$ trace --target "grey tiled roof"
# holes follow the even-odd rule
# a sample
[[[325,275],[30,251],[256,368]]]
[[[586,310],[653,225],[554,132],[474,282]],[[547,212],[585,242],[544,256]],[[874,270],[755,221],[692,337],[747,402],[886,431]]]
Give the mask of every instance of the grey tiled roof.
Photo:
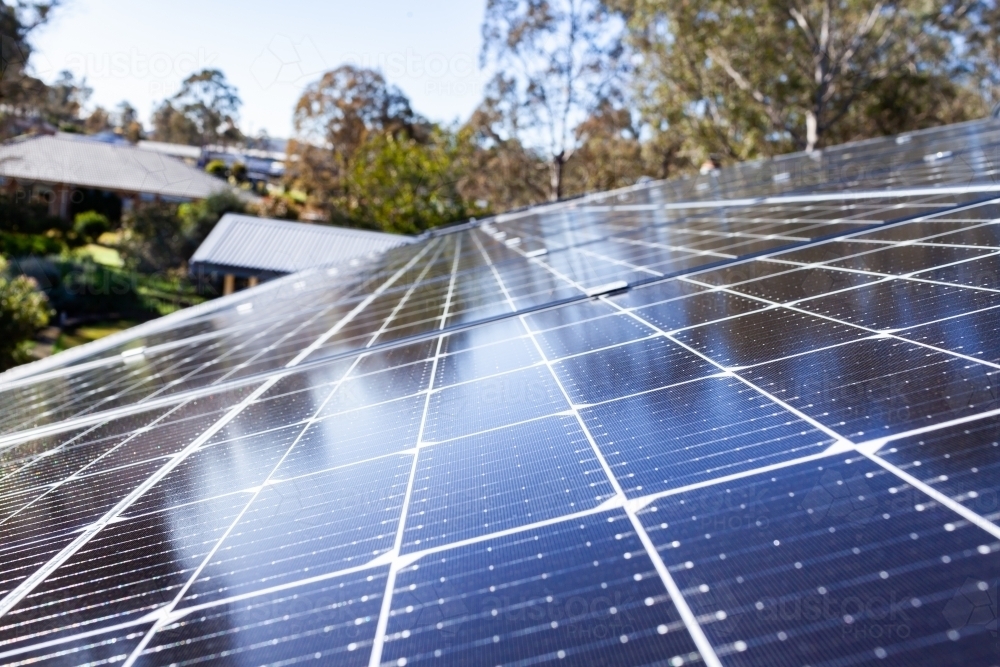
[[[192,269],[199,267],[217,269],[226,267],[272,273],[291,273],[311,268],[336,264],[390,249],[411,242],[408,237],[390,234],[322,225],[261,218],[230,213],[224,216],[191,258]]]
[[[200,199],[228,187],[225,183],[175,158],[129,145],[103,143],[74,135],[59,134],[20,138],[0,145],[0,176],[26,181],[71,185],[106,190],[149,194],[175,198]]]

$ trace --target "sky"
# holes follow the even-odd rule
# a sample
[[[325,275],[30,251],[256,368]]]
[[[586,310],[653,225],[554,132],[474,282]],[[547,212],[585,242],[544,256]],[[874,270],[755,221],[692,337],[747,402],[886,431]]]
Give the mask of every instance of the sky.
[[[242,97],[241,129],[252,136],[265,129],[272,137],[290,137],[292,110],[303,88],[324,72],[346,62],[381,69],[390,83],[398,85],[408,95],[416,112],[441,123],[466,119],[480,101],[487,75],[479,69],[480,31],[486,0],[336,0],[324,2],[299,0],[224,2],[220,0],[179,0],[139,3],[134,0],[68,0],[31,39],[35,50],[30,63],[36,74],[50,83],[63,69],[85,78],[93,93],[88,106],[116,107],[119,102],[129,100],[146,123],[157,103],[176,92],[185,76],[205,68],[221,69]]]

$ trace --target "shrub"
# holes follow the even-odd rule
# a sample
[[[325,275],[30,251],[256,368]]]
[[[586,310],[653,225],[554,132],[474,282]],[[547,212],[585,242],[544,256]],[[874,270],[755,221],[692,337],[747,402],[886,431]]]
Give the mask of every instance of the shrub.
[[[237,183],[243,183],[247,181],[248,177],[248,171],[246,166],[241,162],[235,162],[230,170],[230,174]]]
[[[23,276],[10,278],[0,274],[0,370],[4,370],[28,360],[28,349],[31,339],[37,331],[48,323],[49,309],[46,296],[39,291],[34,280]],[[0,258],[0,271],[6,271],[6,261]]]
[[[58,240],[45,235],[37,234],[31,234],[9,233],[0,231],[0,253],[12,257],[58,255],[65,249],[65,245]]]
[[[95,211],[89,211],[76,214],[74,222],[74,231],[78,238],[91,243],[95,241],[104,233],[110,231],[111,227],[110,222],[106,216]]]
[[[120,251],[130,267],[146,273],[159,273],[179,268],[186,262],[211,231],[222,215],[228,212],[243,213],[247,205],[237,196],[228,190],[213,194],[202,201],[179,204],[160,203],[143,205],[126,215],[123,221],[123,236]]]
[[[228,168],[225,162],[221,160],[211,160],[205,167],[205,171],[212,176],[222,179],[226,179],[228,176]]]

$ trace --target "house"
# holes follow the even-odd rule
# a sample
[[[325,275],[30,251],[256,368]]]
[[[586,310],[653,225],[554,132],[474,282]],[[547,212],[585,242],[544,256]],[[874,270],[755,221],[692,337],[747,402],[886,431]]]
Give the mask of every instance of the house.
[[[285,172],[286,152],[286,142],[278,139],[259,140],[260,146],[248,147],[209,145],[202,147],[171,143],[143,140],[136,144],[140,149],[167,155],[181,160],[192,166],[203,168],[213,161],[220,161],[230,168],[240,162],[246,169],[246,179],[255,184],[260,183],[278,185]]]
[[[203,199],[214,193],[231,188],[228,184],[207,174],[202,170],[164,153],[142,149],[127,143],[105,141],[75,134],[58,134],[20,137],[0,145],[0,188],[14,199],[48,203],[50,215],[69,219],[76,213],[87,210],[99,210],[105,206],[126,211],[140,201],[170,201],[179,202]]]
[[[410,243],[410,238],[398,235],[323,225],[271,219],[229,213],[223,216],[190,260],[190,272],[195,275],[221,274],[224,278],[223,291],[227,294],[234,292],[237,278],[245,279],[248,286],[256,285],[260,281],[312,268],[335,265],[372,257],[389,249]]]
[[[141,140],[135,145],[140,149],[170,156],[183,161],[191,166],[197,167],[204,166],[201,162],[202,158],[202,149],[197,146],[145,140]]]

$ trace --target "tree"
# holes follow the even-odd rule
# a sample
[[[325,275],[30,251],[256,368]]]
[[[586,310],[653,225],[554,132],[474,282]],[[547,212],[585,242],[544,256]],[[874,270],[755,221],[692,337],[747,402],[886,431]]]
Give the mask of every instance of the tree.
[[[77,80],[70,71],[61,71],[54,84],[48,85],[26,73],[15,60],[22,57],[26,63],[26,56],[14,53],[15,62],[8,64],[0,79],[0,110],[5,128],[5,134],[10,135],[47,124],[50,128],[62,129],[69,132],[79,132],[83,130],[80,112],[92,93],[84,79]],[[0,40],[5,46],[4,35],[0,34]]]
[[[231,192],[219,192],[199,202],[181,204],[159,203],[144,204],[126,215],[123,220],[122,254],[132,268],[145,273],[161,273],[180,269],[209,234],[223,214],[229,212],[242,213],[246,210],[244,202]]]
[[[92,94],[92,90],[87,84],[85,79],[77,79],[70,71],[61,71],[55,83],[48,87],[48,93],[46,102],[43,107],[43,112],[46,120],[60,127],[69,127],[78,131],[82,129],[78,125],[82,109]]]
[[[468,218],[475,206],[463,197],[458,185],[462,172],[462,154],[465,150],[464,136],[436,127],[425,140],[419,141],[403,133],[386,133],[370,135],[351,160],[350,171],[345,175],[342,195],[335,200],[333,222],[352,226],[369,228],[387,232],[416,234],[429,228]]]
[[[593,114],[576,128],[575,132],[579,147],[567,163],[565,169],[566,190],[570,195],[611,190],[633,184],[645,174],[643,147],[639,139],[640,132],[630,110],[606,103],[597,108]]]
[[[735,2],[719,0],[611,0],[627,17],[632,42],[643,59],[639,69],[640,97],[649,101],[644,111],[652,128],[687,137],[688,158],[701,160],[711,155],[735,161],[793,150],[814,150],[827,145],[888,132],[894,133],[966,118],[971,114],[961,86],[962,68],[957,52],[976,0],[843,0],[739,0]]]
[[[459,186],[467,199],[481,203],[485,209],[502,211],[539,203],[549,199],[550,185],[550,171],[546,158],[536,151],[524,146],[519,139],[517,114],[511,109],[511,97],[504,88],[508,82],[501,78],[496,78],[487,86],[485,98],[462,129],[471,145],[466,161],[467,168]]]
[[[129,141],[134,144],[143,138],[144,132],[141,123],[139,122],[137,110],[127,101],[123,101],[118,104],[112,119],[115,132]]]
[[[326,73],[306,88],[296,105],[293,118],[295,137],[288,148],[290,159],[287,179],[296,187],[308,193],[313,206],[323,209],[329,208],[329,197],[345,195],[343,179],[350,170],[354,155],[372,135],[404,133],[414,137],[420,120],[412,110],[408,99],[397,87],[389,85],[381,74],[373,70],[346,65]]]
[[[623,78],[629,64],[623,47],[621,21],[599,0],[488,0],[483,28],[482,66],[492,65],[499,73],[492,87],[510,100],[508,107],[512,120],[508,130],[524,144],[543,150],[549,163],[549,198],[555,200],[563,196],[564,168],[581,142],[575,128],[603,104],[624,102],[621,97]]]
[[[190,118],[177,108],[169,100],[163,102],[154,112],[151,119],[154,139],[161,142],[201,146],[203,142],[203,136],[197,124]]]
[[[224,214],[233,213],[241,214],[246,212],[246,203],[231,191],[225,190],[211,195],[201,201],[182,204],[178,207],[178,216],[181,232],[185,239],[185,244],[175,261],[179,263],[186,262],[206,238]]]
[[[4,108],[4,116],[21,114],[27,107],[31,107],[45,91],[45,84],[28,74],[28,61],[32,51],[29,40],[31,33],[47,21],[57,2],[30,2],[22,0],[7,2],[0,0],[0,102]]]
[[[33,279],[23,276],[11,278],[1,274],[6,272],[7,262],[0,256],[0,372],[28,360],[28,348],[31,339],[39,329],[47,325],[49,316],[49,310],[46,296],[38,290],[37,284]]]
[[[230,143],[241,141],[243,136],[238,127],[238,115],[241,104],[237,89],[228,82],[221,70],[205,69],[188,77],[182,84],[181,89],[171,98],[163,102],[155,111],[153,117],[154,132],[157,140],[201,146],[209,144]]]
[[[97,134],[101,132],[108,131],[113,128],[110,115],[103,107],[98,106],[84,121],[84,129],[87,134]]]
[[[1000,32],[1000,3],[995,2],[979,3],[968,12],[967,27],[964,36],[964,49],[962,54],[969,70],[969,76],[975,84],[977,91],[986,105],[992,110],[996,110],[1000,100]]]

